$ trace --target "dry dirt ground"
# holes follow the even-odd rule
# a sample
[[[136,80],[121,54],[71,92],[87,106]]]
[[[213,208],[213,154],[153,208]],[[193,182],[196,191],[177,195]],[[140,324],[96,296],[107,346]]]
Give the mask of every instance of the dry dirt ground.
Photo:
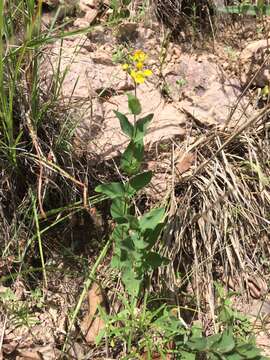
[[[49,92],[52,75],[58,65],[58,60],[61,53],[61,72],[68,70],[63,82],[62,95],[62,105],[68,107],[72,117],[76,119],[74,145],[79,155],[87,156],[89,162],[94,166],[101,161],[112,159],[122,152],[128,141],[121,132],[113,110],[127,112],[126,92],[134,89],[133,84],[122,69],[121,64],[124,49],[141,49],[149,56],[149,63],[154,75],[144,84],[139,86],[137,94],[145,114],[154,112],[154,118],[146,138],[149,160],[145,166],[153,170],[155,174],[149,193],[153,202],[166,196],[173,181],[184,177],[196,164],[196,158],[192,152],[186,152],[198,138],[198,133],[206,134],[209,129],[235,126],[245,121],[266,99],[262,91],[269,83],[270,75],[268,66],[260,67],[265,61],[268,43],[261,28],[268,25],[257,21],[229,23],[226,27],[201,39],[181,36],[181,41],[166,41],[164,29],[151,18],[139,22],[125,21],[114,27],[106,27],[101,21],[85,34],[73,36],[57,42],[45,49],[42,85]],[[83,281],[83,271],[93,263],[89,254],[78,255],[77,264],[67,264],[57,245],[52,251],[52,270],[48,269],[49,280],[47,289],[42,292],[31,291],[24,281],[18,278],[10,287],[0,287],[0,294],[4,294],[5,313],[1,315],[0,338],[1,351],[0,359],[57,359],[66,334],[68,313],[78,299]],[[70,358],[79,359],[105,358],[104,354],[96,355],[91,347],[93,339],[84,329],[93,311],[93,301],[100,302],[98,295],[91,293],[92,302],[87,311],[87,300],[83,306],[82,321],[78,321],[73,330],[77,337],[67,349]],[[75,19],[73,28],[87,26],[97,20],[98,12],[94,1],[80,3],[80,16]],[[262,284],[255,280],[255,300],[243,307],[243,302],[236,300],[236,306],[244,313],[258,315],[261,301],[265,300],[265,280]],[[269,354],[268,319],[270,309],[264,308],[264,325],[258,331],[257,341]],[[11,260],[0,264],[0,276],[6,276],[9,272]],[[48,26],[53,11],[49,4],[42,26]],[[100,278],[104,280],[107,267],[103,266],[99,271]],[[172,158],[170,153],[174,144],[174,174],[171,170]],[[240,290],[234,283],[234,290]],[[250,81],[251,86],[244,92]]]

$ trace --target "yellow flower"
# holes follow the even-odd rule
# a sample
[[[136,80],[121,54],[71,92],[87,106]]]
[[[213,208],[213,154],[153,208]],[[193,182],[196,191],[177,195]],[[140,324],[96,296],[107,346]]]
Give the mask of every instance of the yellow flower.
[[[133,56],[130,56],[128,62],[123,64],[122,67],[123,70],[128,72],[128,73],[136,84],[141,84],[145,82],[145,78],[150,76],[153,74],[151,70],[146,68],[145,66],[145,62],[147,58],[147,56],[142,50],[138,50],[133,53]]]
[[[131,70],[130,75],[135,82],[135,83],[140,84],[144,83],[145,79],[145,77],[143,73],[143,71],[139,71]]]
[[[152,76],[153,74],[153,73],[150,69],[146,69],[143,71],[143,75],[146,77]]]
[[[147,56],[142,50],[138,50],[136,51],[135,51],[133,56],[132,59],[133,61],[138,62],[143,62],[141,63],[145,62],[146,58],[147,60]]]
[[[129,64],[126,63],[122,65],[122,69],[125,71],[127,71],[129,68]]]
[[[136,62],[136,67],[138,70],[142,70],[142,69],[144,65],[142,62],[138,62],[137,64]]]

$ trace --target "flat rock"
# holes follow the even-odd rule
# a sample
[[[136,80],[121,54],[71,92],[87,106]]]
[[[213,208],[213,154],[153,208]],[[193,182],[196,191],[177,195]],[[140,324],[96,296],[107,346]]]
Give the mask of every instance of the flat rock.
[[[239,81],[235,79],[228,79],[225,74],[215,63],[211,62],[205,57],[197,57],[186,54],[182,54],[179,64],[172,65],[165,71],[165,78],[168,88],[169,95],[178,105],[180,109],[182,109],[200,123],[207,126],[212,125],[217,125],[226,122],[239,97],[242,92],[241,86]],[[247,112],[246,107],[247,102],[242,99],[232,117],[232,121],[238,121]]]

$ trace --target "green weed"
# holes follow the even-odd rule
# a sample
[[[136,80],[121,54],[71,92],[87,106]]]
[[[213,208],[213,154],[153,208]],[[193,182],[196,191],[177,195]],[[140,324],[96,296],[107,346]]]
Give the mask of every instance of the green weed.
[[[110,3],[110,7],[112,10],[111,16],[110,17],[110,21],[118,21],[124,18],[128,18],[130,16],[130,12],[128,8],[132,0],[111,0]]]

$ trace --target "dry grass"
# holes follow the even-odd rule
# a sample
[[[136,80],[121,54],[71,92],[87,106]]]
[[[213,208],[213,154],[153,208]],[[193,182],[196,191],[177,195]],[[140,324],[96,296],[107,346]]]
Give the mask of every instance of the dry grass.
[[[195,140],[195,145],[190,146],[191,152],[195,155],[196,163],[192,173],[181,178],[172,194],[170,204],[170,212],[171,216],[169,228],[166,234],[164,251],[173,261],[173,268],[166,269],[166,278],[169,278],[171,289],[179,288],[192,278],[192,283],[199,307],[206,298],[214,315],[214,281],[220,278],[227,279],[239,276],[240,280],[239,290],[247,284],[248,275],[262,274],[268,272],[270,250],[269,246],[270,224],[269,214],[270,208],[270,173],[269,164],[270,158],[269,119],[267,107],[262,114],[256,115],[249,124],[238,128],[232,128],[226,132],[214,129],[209,131],[204,141]],[[181,279],[181,285],[176,278],[178,273],[185,274]]]

